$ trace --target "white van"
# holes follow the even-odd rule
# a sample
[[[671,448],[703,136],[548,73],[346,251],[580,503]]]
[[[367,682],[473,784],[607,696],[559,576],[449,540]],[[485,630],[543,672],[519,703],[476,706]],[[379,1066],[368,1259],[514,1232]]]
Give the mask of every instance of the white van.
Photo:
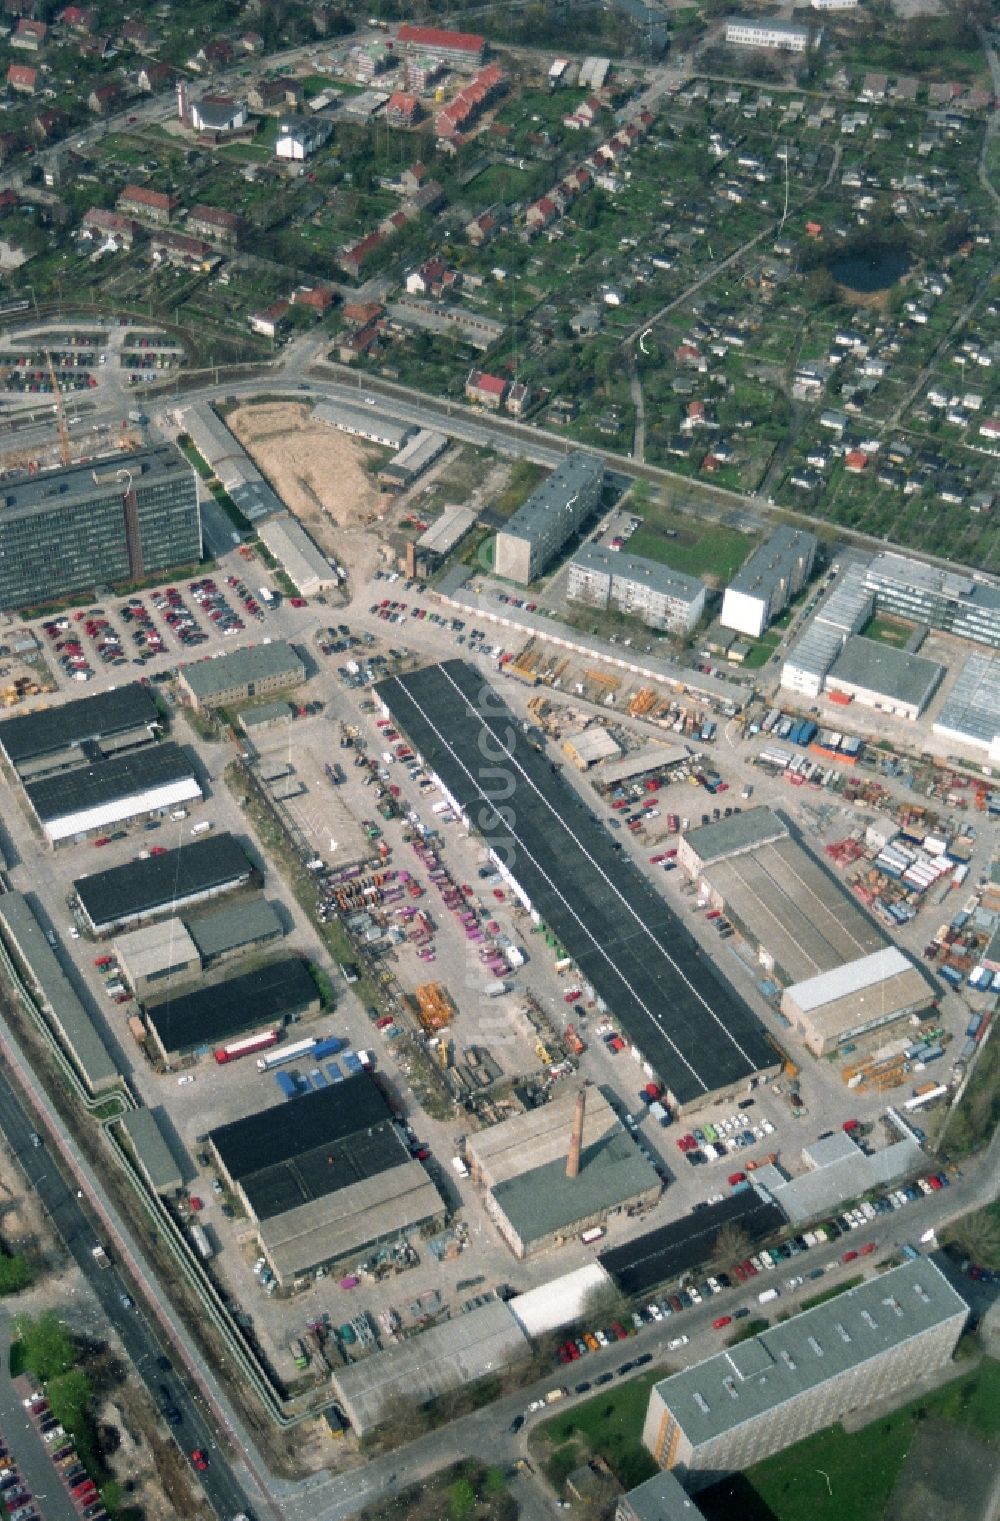
[[[187,811],[183,809],[178,809],[171,812],[169,816],[171,821],[178,822],[185,820],[187,817]]]
[[[779,1296],[779,1290],[775,1288],[769,1288],[758,1294],[758,1302],[764,1304],[776,1300]]]
[[[192,827],[191,834],[195,836],[208,832],[214,827],[210,821],[204,820]]]
[[[458,1176],[464,1178],[469,1176],[469,1168],[461,1156],[456,1155],[452,1159],[452,1166]]]

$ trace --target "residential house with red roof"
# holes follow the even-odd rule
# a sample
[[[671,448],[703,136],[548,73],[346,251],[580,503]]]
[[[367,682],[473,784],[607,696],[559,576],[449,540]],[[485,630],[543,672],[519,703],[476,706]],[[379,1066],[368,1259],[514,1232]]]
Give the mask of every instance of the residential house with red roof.
[[[18,22],[13,34],[9,40],[9,45],[16,49],[37,53],[42,49],[48,34],[48,26],[44,21],[22,18]]]
[[[8,86],[17,92],[28,95],[33,95],[37,86],[38,72],[36,68],[25,65],[13,63],[9,65],[6,78]]]
[[[127,185],[118,196],[116,204],[120,211],[133,214],[145,221],[150,221],[163,225],[167,224],[180,204],[177,197],[141,186]]]
[[[501,378],[475,369],[470,372],[465,385],[465,394],[467,399],[474,404],[482,406],[490,410],[498,411],[502,405],[508,389],[508,383]]]

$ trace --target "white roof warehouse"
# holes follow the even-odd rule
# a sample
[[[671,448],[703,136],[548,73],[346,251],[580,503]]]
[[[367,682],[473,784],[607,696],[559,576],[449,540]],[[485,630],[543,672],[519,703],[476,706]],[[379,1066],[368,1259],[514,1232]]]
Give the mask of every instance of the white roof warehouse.
[[[202,798],[203,794],[189,759],[175,743],[168,741],[157,746],[40,779],[25,786],[25,795],[51,846],[150,813]]]

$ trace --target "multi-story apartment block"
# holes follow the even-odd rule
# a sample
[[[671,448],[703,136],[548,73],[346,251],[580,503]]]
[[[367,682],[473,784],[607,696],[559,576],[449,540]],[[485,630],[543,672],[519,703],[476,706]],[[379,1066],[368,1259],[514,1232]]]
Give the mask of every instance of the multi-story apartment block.
[[[705,585],[698,579],[676,571],[659,562],[587,544],[570,561],[567,597],[600,608],[611,606],[622,612],[642,619],[649,627],[684,634],[691,632],[703,613],[706,595]]]
[[[193,469],[173,446],[167,446],[105,459],[94,465],[69,467],[5,485],[5,499],[0,508],[0,609],[8,611],[105,585],[138,580],[151,574],[197,563],[201,554],[201,524],[196,479]]]
[[[859,1286],[663,1380],[651,1390],[642,1440],[662,1468],[672,1470],[692,1493],[797,1442],[856,1409],[866,1407],[947,1364],[966,1323],[968,1306],[932,1261],[922,1257],[865,1281]]]
[[[795,52],[804,53],[809,45],[810,27],[794,22],[771,18],[734,17],[726,19],[725,42],[730,45],[777,49]]]
[[[720,620],[723,625],[757,639],[806,583],[812,571],[818,544],[815,534],[782,525],[750,557],[725,590]]]
[[[398,28],[396,39],[398,52],[407,55],[431,57],[451,67],[475,69],[483,63],[486,53],[486,41],[483,36],[406,23]]]
[[[596,455],[577,450],[565,458],[553,473],[535,489],[497,536],[494,562],[496,574],[526,585],[543,573],[554,557],[589,514],[600,506],[604,476],[604,465]]]

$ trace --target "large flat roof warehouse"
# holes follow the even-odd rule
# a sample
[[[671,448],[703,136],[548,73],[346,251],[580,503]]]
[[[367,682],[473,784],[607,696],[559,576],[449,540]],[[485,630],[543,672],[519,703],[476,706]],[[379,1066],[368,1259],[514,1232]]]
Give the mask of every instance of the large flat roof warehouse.
[[[280,939],[284,933],[283,921],[274,907],[263,896],[245,898],[236,905],[187,920],[187,930],[202,959],[207,962],[254,944]]]
[[[194,840],[147,860],[138,860],[73,880],[73,889],[91,926],[97,934],[151,916],[247,883],[254,869],[236,839],[225,831],[210,837]]]
[[[334,1086],[313,1091],[295,1100],[295,1124],[278,1123],[274,1108],[260,1111],[211,1131],[210,1140],[228,1177],[242,1188],[255,1219],[262,1221],[410,1160],[386,1100],[368,1072],[361,1072]]]
[[[580,798],[527,741],[514,714],[474,667],[456,659],[379,683],[375,691],[462,813],[474,820],[521,900],[536,910],[638,1050],[682,1106],[775,1067],[780,1058],[754,1014],[714,968],[682,922],[623,856]],[[504,818],[498,816],[491,800],[497,793],[498,762],[503,769]]]
[[[138,683],[131,682],[117,690],[103,692],[0,722],[0,748],[16,771],[24,763],[69,750],[79,750],[81,762],[102,754],[102,742],[132,731],[145,731],[151,742],[163,720],[148,689]]]
[[[248,688],[251,696],[262,683],[266,690],[271,690],[275,682],[287,680],[289,685],[303,681],[306,675],[305,666],[293,647],[285,640],[275,640],[268,643],[229,650],[214,658],[206,658],[183,666],[183,680],[198,702],[209,706],[221,696],[237,688]]]
[[[1000,656],[978,651],[969,656],[944,702],[932,727],[935,734],[988,750],[993,748],[1000,733]]]
[[[918,967],[898,947],[890,947],[834,968],[785,989],[781,1003],[782,1012],[803,1036],[806,1045],[818,1056],[868,1030],[877,1029],[893,1023],[932,1003],[936,995]]]
[[[441,1222],[446,1212],[444,1202],[423,1165],[403,1151],[397,1162],[372,1175],[352,1180],[349,1172],[339,1172],[337,1189],[317,1198],[310,1199],[259,1222],[258,1235],[272,1269],[283,1282],[311,1270],[315,1265],[360,1255],[371,1244],[393,1240],[432,1221]]]
[[[359,1438],[373,1430],[401,1400],[424,1402],[476,1381],[529,1355],[531,1346],[507,1304],[495,1300],[347,1366],[337,1366],[332,1377],[333,1386]]]
[[[747,938],[766,950],[783,981],[797,982],[883,948],[887,938],[869,921],[855,902],[794,839],[789,838],[716,862],[705,869],[705,880],[724,905],[726,912]]]
[[[318,990],[306,966],[297,958],[287,957],[249,972],[146,1006],[146,1016],[164,1053],[186,1052],[213,1045],[269,1024],[279,1025],[289,1018],[298,1018],[320,1007]]]
[[[827,676],[828,689],[876,694],[883,705],[902,706],[919,714],[927,704],[944,675],[945,668],[937,662],[859,635],[848,637]]]
[[[189,757],[174,742],[167,741],[159,745],[42,778],[25,784],[25,794],[48,839],[54,843],[146,813],[201,799],[203,794]]]
[[[789,827],[769,808],[761,805],[688,831],[684,837],[686,852],[690,852],[696,865],[702,867],[789,837]]]
[[[625,1294],[634,1295],[645,1293],[711,1261],[718,1255],[715,1244],[722,1229],[730,1225],[744,1231],[751,1244],[770,1238],[785,1225],[785,1215],[771,1200],[751,1189],[738,1194],[730,1194],[719,1202],[601,1253],[598,1261]]]

